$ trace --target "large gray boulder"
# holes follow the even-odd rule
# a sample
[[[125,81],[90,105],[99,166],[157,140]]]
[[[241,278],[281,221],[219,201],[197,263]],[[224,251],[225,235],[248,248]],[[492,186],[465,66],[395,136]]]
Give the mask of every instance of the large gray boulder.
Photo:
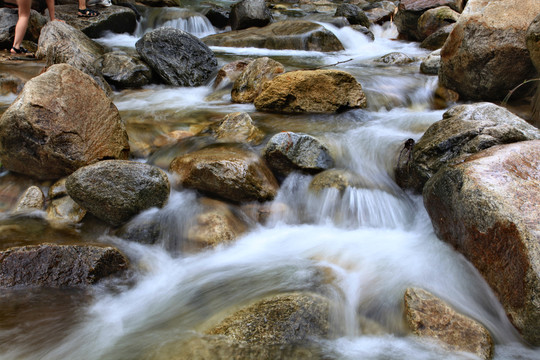
[[[536,15],[540,12],[540,0],[530,0],[493,1],[485,0],[469,0],[464,10],[442,49],[441,54],[441,69],[439,73],[439,81],[441,85],[459,93],[462,100],[481,100],[494,101],[501,100],[515,87],[525,80],[533,78],[536,72],[530,58],[526,45],[526,31]]]
[[[166,84],[177,86],[199,86],[204,85],[218,68],[217,60],[214,54],[207,46],[194,36],[184,31],[172,28],[159,28],[145,34],[142,38],[137,41],[136,46],[137,51],[141,57],[155,72]]]
[[[148,84],[152,81],[152,71],[148,65],[137,57],[131,56],[122,52],[111,52],[103,55],[101,62],[101,71],[103,76],[107,81],[110,84],[120,89],[127,88],[138,88]]]
[[[484,360],[491,359],[493,355],[493,341],[489,332],[483,325],[468,317],[458,313],[442,300],[427,291],[417,288],[408,288],[405,292],[404,298],[405,314],[405,321],[410,330],[417,336],[437,340],[445,348],[451,351],[469,352]]]
[[[367,16],[362,9],[358,6],[353,4],[344,3],[338,5],[334,16],[339,17],[344,17],[348,20],[351,25],[361,25],[369,28],[371,24]]]
[[[269,24],[272,18],[270,10],[267,8],[265,0],[242,0],[231,6],[230,16],[229,16],[231,28],[233,30],[239,30],[254,27],[263,27]]]
[[[178,183],[187,188],[191,188],[236,202],[259,201],[271,200],[275,197],[279,186],[271,171],[260,157],[251,151],[239,147],[227,146],[210,147],[175,158],[170,165],[170,170],[176,174]]]
[[[251,47],[281,50],[286,49],[316,51],[330,52],[344,50],[344,47],[334,34],[327,30],[321,25],[316,23],[304,20],[296,20],[294,21],[282,21],[270,24],[262,28],[253,28],[236,31],[226,32],[208,36],[202,39],[208,46],[241,47]]]
[[[92,40],[81,31],[63,22],[57,21],[53,21],[48,23],[43,29],[38,44],[38,50],[35,55],[39,59],[46,59],[47,66],[64,63],[68,64],[81,71],[91,76],[96,82],[108,95],[112,94],[111,88],[101,74],[100,61],[101,57],[105,52],[105,48]]]
[[[0,252],[0,288],[8,288],[17,286],[36,287],[52,287],[56,288],[75,287],[84,287],[95,283],[102,279],[120,271],[127,269],[128,261],[126,257],[116,249],[112,247],[104,247],[92,245],[66,245],[43,244],[37,245],[11,248]]]
[[[438,237],[455,247],[461,253],[477,268],[497,295],[509,318],[527,342],[535,346],[540,345],[540,224],[540,157],[540,139],[492,147],[467,158],[462,158],[443,168],[426,183],[423,194],[424,202]]]
[[[63,20],[68,24],[81,31],[91,38],[99,38],[107,31],[115,33],[133,33],[137,25],[137,15],[133,10],[127,7],[113,5],[108,7],[96,9],[100,15],[93,17],[78,17],[78,5],[70,4],[64,5],[55,5],[55,15],[58,19]]]
[[[255,98],[254,104],[257,110],[262,111],[284,113],[333,113],[350,109],[367,107],[366,98],[361,85],[351,74],[338,70],[301,70],[286,73],[272,79],[258,97]]]
[[[81,168],[69,176],[66,181],[66,188],[69,196],[83,208],[104,221],[114,226],[118,226],[127,221],[132,217],[142,211],[152,207],[162,207],[168,199],[170,187],[166,173],[157,167],[133,161],[107,160]]]
[[[306,173],[314,174],[333,167],[334,161],[327,147],[313,136],[291,132],[282,132],[273,136],[268,142],[263,150],[263,156],[271,168],[278,177],[285,177],[293,171],[300,171]]]
[[[57,179],[70,174],[79,168],[104,159],[123,159],[128,157],[129,151],[127,132],[116,107],[106,95],[89,76],[67,64],[52,65],[46,72],[28,81],[20,95],[0,118],[0,161],[6,169],[41,179]]]
[[[443,166],[457,157],[474,154],[491,146],[535,139],[540,139],[540,131],[520,118],[501,107],[490,103],[478,103],[476,104],[455,106],[443,114],[443,119],[430,126],[418,142],[413,147],[412,156],[407,155],[407,159],[402,155],[402,162],[398,163],[396,173],[396,181],[402,188],[409,188],[421,193],[425,183]]]

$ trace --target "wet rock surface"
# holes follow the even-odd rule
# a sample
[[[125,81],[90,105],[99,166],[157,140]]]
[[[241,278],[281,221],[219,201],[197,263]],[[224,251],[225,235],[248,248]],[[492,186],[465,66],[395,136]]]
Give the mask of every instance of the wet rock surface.
[[[442,300],[430,293],[424,290],[416,288],[408,288],[404,294],[405,316],[406,322],[410,330],[416,335],[423,338],[432,338],[441,342],[445,348],[451,351],[460,351],[472,353],[482,359],[491,359],[493,355],[493,341],[487,329],[479,323],[472,319],[458,313]]]
[[[184,31],[172,28],[160,28],[145,34],[142,38],[137,41],[136,46],[137,51],[141,57],[166,84],[178,86],[199,86],[204,85],[218,68],[218,64],[214,54],[207,46],[194,36]]]
[[[103,76],[107,81],[110,84],[119,89],[128,88],[138,88],[151,83],[153,76],[152,71],[149,66],[137,57],[131,56],[122,52],[111,52],[103,55],[101,62],[101,71]]]
[[[39,187],[35,186],[31,186],[22,194],[17,203],[14,211],[18,212],[19,211],[23,211],[42,210],[44,206],[45,201],[45,197],[43,193]]]
[[[490,103],[478,103],[469,105],[457,105],[443,114],[443,119],[429,127],[419,141],[413,146],[412,155],[406,155],[408,160],[398,165],[396,172],[396,181],[402,188],[410,188],[420,193],[424,185],[442,166],[461,156],[473,154],[492,146],[540,138],[540,131],[520,118],[501,107]]]
[[[27,286],[32,287],[36,286],[45,287],[81,287],[93,284],[104,278],[127,268],[128,260],[116,248],[87,245],[65,245],[43,244],[36,246],[28,246],[11,248],[0,252],[0,288]]]
[[[106,95],[88,75],[66,64],[50,66],[47,72],[28,81],[21,94],[0,118],[0,158],[3,166],[7,169],[41,179],[57,179],[69,174],[81,167],[106,158],[126,158],[129,151],[127,134],[116,107]]]
[[[258,144],[263,140],[264,135],[254,124],[249,114],[238,112],[226,115],[218,125],[215,131],[216,137],[219,141],[226,142],[245,142]]]
[[[137,162],[114,160],[106,160],[80,169],[68,177],[66,181],[66,186],[69,196],[83,208],[104,221],[114,226],[120,225],[143,210],[153,207],[162,207],[168,199],[170,187],[166,173],[157,167]]]
[[[231,95],[233,102],[242,103],[252,103],[265,87],[268,82],[278,75],[283,73],[285,70],[282,64],[267,57],[262,57],[251,62],[247,65],[242,73],[236,79],[233,84]]]
[[[496,146],[455,162],[443,168],[427,182],[424,191],[424,202],[433,224],[436,234],[442,239],[452,245],[470,261],[480,272],[495,292],[515,327],[520,331],[525,340],[536,346],[540,344],[540,253],[538,245],[540,240],[540,215],[538,206],[540,190],[540,160],[538,156],[540,149],[540,140],[534,140],[505,145]]]
[[[367,106],[366,98],[361,86],[352,75],[346,72],[337,70],[307,70],[289,72],[274,78],[254,101],[255,108],[260,111],[287,113],[332,113],[357,108],[363,108]]]
[[[237,202],[248,201],[264,201],[273,199],[277,195],[278,185],[271,171],[264,162],[256,153],[239,147],[227,146],[217,146],[206,148],[174,159],[169,169],[178,176],[178,183],[184,187],[191,188]]]

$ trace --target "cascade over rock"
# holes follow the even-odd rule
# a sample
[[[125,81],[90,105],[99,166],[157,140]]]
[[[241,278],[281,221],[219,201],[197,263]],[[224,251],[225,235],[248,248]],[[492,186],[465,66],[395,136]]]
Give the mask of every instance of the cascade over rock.
[[[52,65],[45,73],[28,81],[20,95],[0,118],[0,159],[3,165],[7,169],[41,179],[57,179],[70,174],[79,168],[107,158],[127,159],[129,151],[128,137],[123,123],[116,107],[106,95],[89,76],[67,64]]]
[[[506,311],[510,320],[528,342],[536,346],[540,345],[540,223],[540,170],[540,139],[495,146],[445,166],[426,183],[423,194],[425,206],[432,221],[436,234],[443,240],[452,245],[476,267],[495,292]]]

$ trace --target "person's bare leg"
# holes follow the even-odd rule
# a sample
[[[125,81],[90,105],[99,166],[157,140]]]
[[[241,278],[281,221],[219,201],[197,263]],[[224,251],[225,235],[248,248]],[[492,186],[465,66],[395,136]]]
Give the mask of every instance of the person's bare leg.
[[[32,0],[18,0],[18,20],[15,29],[15,33],[14,37],[13,48],[20,49],[21,44],[24,38],[28,25],[30,15],[31,3]],[[11,53],[16,53],[12,48]]]
[[[79,6],[79,10],[83,10],[86,9],[86,0],[78,0]]]
[[[46,4],[49,12],[50,20],[52,21],[56,19],[55,16],[55,0],[46,0]]]

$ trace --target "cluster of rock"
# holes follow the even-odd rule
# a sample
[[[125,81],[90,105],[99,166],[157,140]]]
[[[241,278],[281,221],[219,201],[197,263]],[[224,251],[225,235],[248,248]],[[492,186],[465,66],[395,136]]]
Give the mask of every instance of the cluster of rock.
[[[424,202],[438,236],[455,247],[478,269],[495,292],[506,310],[510,320],[528,342],[540,345],[540,305],[540,253],[537,248],[540,237],[539,212],[538,208],[540,184],[540,130],[501,107],[490,103],[455,106],[446,112],[441,120],[430,127],[416,144],[410,143],[402,149],[395,173],[397,183],[404,188],[423,193]]]

